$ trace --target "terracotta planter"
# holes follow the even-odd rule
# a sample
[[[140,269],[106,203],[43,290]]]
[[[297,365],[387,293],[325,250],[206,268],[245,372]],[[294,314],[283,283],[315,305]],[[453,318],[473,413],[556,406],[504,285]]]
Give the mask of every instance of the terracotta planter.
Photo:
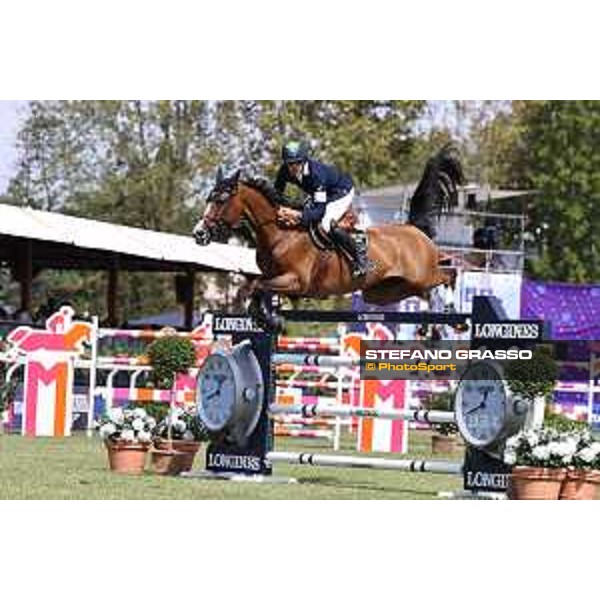
[[[189,462],[189,454],[184,453],[173,450],[165,450],[153,449],[151,452],[151,468],[154,473],[161,475],[177,475],[182,472],[190,470],[187,466]]]
[[[159,451],[169,453],[175,452],[181,455],[173,459],[174,464],[173,468],[178,469],[177,473],[184,472],[192,470],[195,457],[201,446],[201,442],[181,440],[171,440],[160,438],[154,440],[155,448]],[[159,461],[167,459],[161,459],[157,458]]]
[[[105,443],[107,450],[110,469],[115,472],[129,474],[141,474],[144,470],[147,454],[149,449],[149,445],[145,444],[122,442],[106,441]]]
[[[572,469],[568,470],[560,491],[559,500],[595,500],[597,492],[600,483],[600,471],[594,470],[587,470]]]
[[[512,469],[511,478],[509,489],[509,498],[515,500],[558,500],[561,487],[566,475],[566,469],[553,469],[519,466]]]
[[[433,434],[431,439],[432,445],[432,454],[451,454],[455,452],[457,448],[457,441],[455,437],[442,435],[438,434]]]

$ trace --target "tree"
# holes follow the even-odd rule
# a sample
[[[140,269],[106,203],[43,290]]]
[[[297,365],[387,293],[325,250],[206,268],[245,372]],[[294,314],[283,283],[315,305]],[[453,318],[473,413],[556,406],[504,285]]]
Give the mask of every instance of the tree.
[[[414,139],[413,126],[425,103],[421,101],[321,101],[248,101],[219,103],[216,107],[216,119],[219,125],[218,144],[224,160],[272,176],[279,161],[280,148],[286,140],[298,138],[308,142],[317,156],[351,173],[358,187],[370,187],[397,182],[403,171],[403,163],[410,154]]]
[[[521,134],[512,159],[523,168],[522,183],[537,191],[528,213],[529,221],[528,227],[537,250],[537,259],[531,262],[532,273],[541,278],[578,283],[596,281],[600,278],[600,131],[600,101],[541,101],[520,104],[518,117]]]
[[[14,203],[145,228],[188,234],[197,215],[201,197],[200,190],[214,151],[208,129],[210,105],[199,101],[78,101],[74,102],[32,102],[29,107],[29,114],[19,134],[19,168],[9,187],[8,194]],[[172,276],[126,274],[122,277],[120,303],[130,316],[162,310],[174,304]],[[73,294],[89,298],[89,309],[99,312],[103,307],[105,280],[94,275],[78,274],[79,292],[68,274],[54,273],[41,279],[43,289],[71,289]]]
[[[470,119],[469,135],[466,142],[469,170],[481,182],[509,189],[532,190],[527,209],[527,230],[531,255],[526,266],[528,272],[538,278],[578,283],[598,280],[600,276],[600,248],[598,243],[600,200],[600,101],[512,101],[509,111],[503,106],[494,114]]]
[[[279,162],[280,146],[290,137],[299,137],[311,143],[317,156],[350,172],[360,188],[396,183],[406,171],[415,142],[414,125],[425,104],[420,101],[297,101],[66,101],[32,102],[18,138],[20,166],[9,187],[10,202],[145,228],[188,234],[210,188],[216,166],[243,167],[259,175],[272,176]],[[119,305],[131,316],[162,310],[174,304],[171,276],[124,274],[121,279]],[[84,308],[98,312],[102,310],[106,277],[97,275],[53,273],[39,278],[41,289],[69,290],[87,304]]]

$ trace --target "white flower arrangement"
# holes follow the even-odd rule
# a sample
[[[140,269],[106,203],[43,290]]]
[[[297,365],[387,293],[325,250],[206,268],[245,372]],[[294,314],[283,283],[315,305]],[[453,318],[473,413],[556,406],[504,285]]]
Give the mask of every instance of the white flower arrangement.
[[[202,424],[195,411],[194,407],[173,407],[165,418],[158,425],[156,429],[156,433],[159,437],[167,439],[191,441],[205,441],[208,437],[208,432]]]
[[[106,441],[120,441],[132,443],[150,444],[156,427],[156,421],[153,417],[149,416],[143,408],[128,409],[116,408],[110,408],[105,415],[96,422],[96,427],[101,438]]]
[[[543,428],[541,429],[523,431],[508,440],[505,447],[504,458],[505,463],[515,466],[525,466],[543,468],[600,468],[600,443],[594,441],[588,430],[559,431],[554,429]]]
[[[590,438],[589,443],[584,445],[575,453],[572,467],[579,469],[591,469],[600,470],[600,443]]]

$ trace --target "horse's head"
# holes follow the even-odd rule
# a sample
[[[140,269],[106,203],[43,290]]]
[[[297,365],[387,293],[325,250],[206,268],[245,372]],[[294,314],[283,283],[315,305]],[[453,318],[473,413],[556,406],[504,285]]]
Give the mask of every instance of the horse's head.
[[[221,169],[219,169],[215,184],[206,201],[206,207],[202,217],[194,229],[193,234],[198,244],[207,245],[212,239],[222,239],[230,230],[239,226],[243,211],[243,205],[239,186],[240,170],[236,171],[233,175],[227,178],[223,177]]]

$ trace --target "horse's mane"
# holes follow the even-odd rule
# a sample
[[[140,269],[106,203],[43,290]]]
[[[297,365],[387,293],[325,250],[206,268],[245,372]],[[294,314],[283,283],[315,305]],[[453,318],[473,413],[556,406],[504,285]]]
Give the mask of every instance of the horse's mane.
[[[273,206],[286,206],[296,208],[295,204],[290,199],[279,193],[271,183],[271,182],[264,178],[247,178],[242,182],[247,186],[262,194]]]

